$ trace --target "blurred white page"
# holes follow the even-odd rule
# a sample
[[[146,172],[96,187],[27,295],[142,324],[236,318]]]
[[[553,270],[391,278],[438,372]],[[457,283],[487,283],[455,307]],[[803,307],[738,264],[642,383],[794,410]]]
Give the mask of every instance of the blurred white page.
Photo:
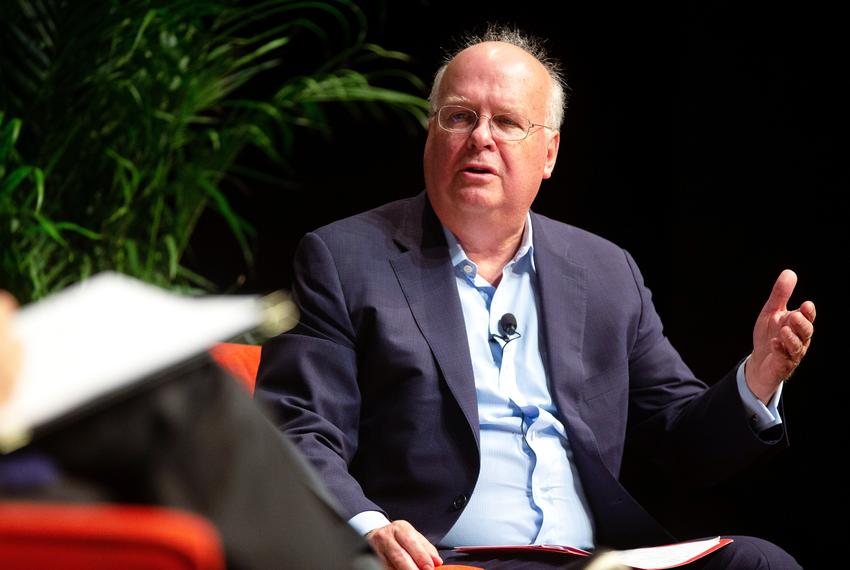
[[[651,570],[661,570],[685,565],[731,542],[733,539],[723,539],[716,537],[711,539],[660,546],[619,551],[616,552],[619,562],[636,569]]]
[[[24,352],[21,373],[9,401],[0,406],[0,440],[14,438],[96,397],[132,384],[148,375],[197,355],[217,342],[227,340],[259,325],[263,319],[263,304],[257,296],[219,296],[189,297],[170,292],[117,273],[106,272],[74,285],[39,302],[23,307],[13,319],[12,332],[21,340]]]

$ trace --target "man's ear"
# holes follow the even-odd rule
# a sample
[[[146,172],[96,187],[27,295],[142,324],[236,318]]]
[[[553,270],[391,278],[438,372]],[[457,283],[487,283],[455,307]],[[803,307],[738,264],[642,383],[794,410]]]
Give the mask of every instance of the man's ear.
[[[546,150],[546,159],[543,171],[543,179],[547,179],[550,178],[556,162],[560,140],[560,133],[556,131],[548,139]]]

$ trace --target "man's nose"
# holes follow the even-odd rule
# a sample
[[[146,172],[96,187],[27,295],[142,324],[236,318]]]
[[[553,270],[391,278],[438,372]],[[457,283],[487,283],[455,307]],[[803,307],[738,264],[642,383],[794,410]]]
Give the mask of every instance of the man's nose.
[[[469,136],[470,143],[480,146],[488,146],[494,143],[491,127],[490,118],[486,116],[479,116],[477,122],[470,133]]]

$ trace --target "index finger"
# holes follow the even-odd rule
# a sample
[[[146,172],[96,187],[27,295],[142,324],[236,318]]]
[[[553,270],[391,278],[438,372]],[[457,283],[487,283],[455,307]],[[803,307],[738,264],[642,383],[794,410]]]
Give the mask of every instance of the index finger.
[[[15,298],[12,294],[5,290],[0,289],[0,314],[10,314],[17,308],[18,304]]]

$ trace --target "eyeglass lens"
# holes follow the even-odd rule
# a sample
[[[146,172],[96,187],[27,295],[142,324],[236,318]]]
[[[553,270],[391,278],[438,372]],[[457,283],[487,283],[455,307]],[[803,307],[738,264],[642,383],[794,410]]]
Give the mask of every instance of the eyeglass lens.
[[[466,133],[471,132],[478,122],[479,116],[475,111],[461,106],[443,106],[438,113],[439,125],[444,129],[451,132]],[[521,117],[511,114],[497,114],[489,118],[489,125],[492,135],[496,138],[509,141],[524,139],[528,134],[530,123]]]

